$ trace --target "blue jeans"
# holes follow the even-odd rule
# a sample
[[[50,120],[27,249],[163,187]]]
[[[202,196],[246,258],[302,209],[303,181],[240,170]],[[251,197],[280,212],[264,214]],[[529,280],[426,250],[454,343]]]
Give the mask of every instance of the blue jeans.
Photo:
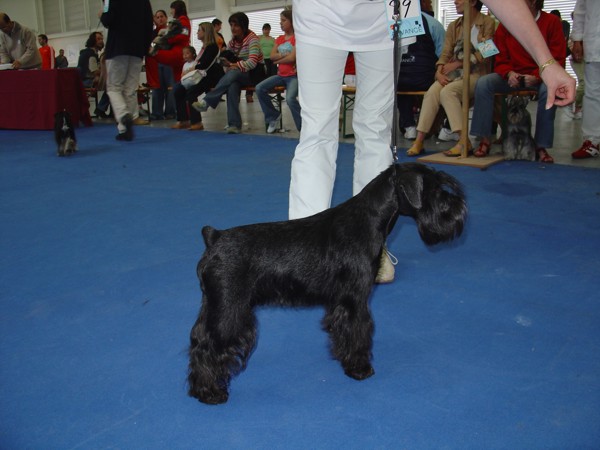
[[[477,81],[475,89],[473,118],[470,133],[475,136],[489,138],[492,134],[495,93],[503,93],[508,94],[515,91],[521,90],[524,88],[511,88],[506,80],[496,73],[492,73],[481,77]],[[556,109],[556,105],[546,111],[545,107],[547,99],[547,88],[545,84],[541,83],[537,86],[527,87],[527,89],[537,89],[538,93],[538,100],[534,140],[537,147],[550,148],[553,146],[554,129],[554,124]]]
[[[233,127],[242,128],[242,120],[239,108],[240,97],[241,93],[241,88],[252,84],[248,73],[237,70],[228,70],[213,89],[205,95],[204,100],[209,107],[216,108],[220,101],[221,97],[225,94],[227,95],[227,119],[229,127]]]
[[[169,87],[173,88],[175,83],[172,68],[169,66],[162,64],[158,64],[160,88],[152,90],[152,114],[153,118],[159,120],[164,119],[165,115],[175,116],[176,110],[174,95],[172,90],[168,90]]]
[[[296,76],[284,77],[276,75],[264,80],[256,86],[256,91],[262,110],[264,114],[266,123],[277,120],[281,113],[275,107],[269,95],[269,91],[278,86],[286,86],[286,102],[290,110],[298,132],[301,130],[301,108],[298,99],[298,80]]]

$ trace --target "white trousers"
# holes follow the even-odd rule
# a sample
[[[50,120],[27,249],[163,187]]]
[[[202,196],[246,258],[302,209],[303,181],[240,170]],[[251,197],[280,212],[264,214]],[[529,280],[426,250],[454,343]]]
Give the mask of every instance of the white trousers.
[[[134,56],[122,55],[106,60],[107,74],[107,91],[115,118],[118,122],[118,129],[120,133],[125,132],[126,128],[122,123],[122,119],[126,114],[130,114],[134,119],[139,116],[137,94],[142,64],[142,59]]]
[[[348,51],[331,49],[297,41],[297,64],[302,123],[300,138],[292,163],[289,199],[289,219],[311,216],[330,207],[336,171],[336,162],[339,138],[339,119],[341,99],[341,88]],[[355,135],[355,152],[353,182],[353,195],[357,194],[374,178],[393,162],[390,147],[394,92],[392,50],[354,52],[356,71],[356,93],[352,122]]]
[[[595,145],[600,144],[600,62],[585,62],[585,89],[583,103],[582,134],[584,140],[589,139]]]

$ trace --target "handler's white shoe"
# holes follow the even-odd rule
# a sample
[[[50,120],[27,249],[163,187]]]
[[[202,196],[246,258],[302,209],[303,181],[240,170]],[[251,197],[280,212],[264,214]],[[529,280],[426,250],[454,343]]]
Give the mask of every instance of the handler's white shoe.
[[[374,283],[381,284],[385,284],[393,282],[395,273],[395,269],[394,267],[398,262],[397,258],[393,255],[384,247],[381,254],[380,260],[380,264],[378,272]]]

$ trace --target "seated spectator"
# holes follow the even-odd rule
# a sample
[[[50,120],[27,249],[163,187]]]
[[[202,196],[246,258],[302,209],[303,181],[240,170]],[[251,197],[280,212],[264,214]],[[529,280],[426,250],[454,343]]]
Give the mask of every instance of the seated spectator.
[[[146,71],[147,83],[151,89],[155,89],[160,88],[159,68],[159,64],[163,64],[168,66],[172,69],[175,82],[179,82],[181,78],[183,63],[183,55],[182,57],[183,48],[190,44],[190,34],[191,26],[189,18],[187,16],[187,10],[185,2],[181,0],[175,0],[170,5],[172,17],[180,22],[182,27],[181,33],[169,38],[168,42],[171,47],[170,49],[160,49],[154,56],[146,55]]]
[[[6,13],[0,12],[0,49],[0,64],[11,64],[13,69],[36,69],[41,67],[42,62],[41,57],[36,44],[36,36],[34,32],[14,21],[12,21]]]
[[[416,37],[416,42],[408,46],[405,53],[401,54],[401,68],[398,78],[397,91],[421,91],[428,90],[435,80],[436,63],[441,56],[445,38],[445,30],[441,23],[428,14],[422,13],[422,17],[425,33]],[[414,96],[398,95],[397,102],[399,114],[399,126],[403,130],[405,139],[415,139],[417,134],[414,112],[415,100]]]
[[[77,67],[81,76],[82,81],[85,88],[94,88],[100,91],[104,91],[93,114],[101,118],[108,118],[107,110],[110,105],[110,101],[106,89],[106,77],[104,76],[100,84],[102,70],[99,53],[104,47],[104,40],[102,32],[92,32],[89,36],[85,44],[85,48],[80,51]]]
[[[296,69],[296,48],[291,9],[284,9],[280,15],[281,20],[280,24],[284,35],[280,36],[275,40],[275,44],[270,54],[270,60],[277,65],[277,75],[272,76],[263,81],[256,86],[256,91],[267,125],[267,133],[272,133],[278,129],[281,116],[281,112],[276,109],[273,104],[269,95],[269,91],[278,86],[286,86],[286,102],[292,114],[297,130],[300,131],[301,127],[301,110],[298,98],[298,83]]]
[[[185,47],[184,48],[182,54],[184,63],[182,69],[182,77],[193,70],[195,70],[195,62],[197,55],[195,48],[190,45]]]
[[[546,109],[547,89],[539,75],[546,65],[557,63],[564,67],[566,55],[566,47],[560,19],[554,15],[542,11],[544,0],[525,0],[554,58],[539,67],[529,54],[501,23],[498,28],[494,41],[499,51],[495,60],[494,72],[479,79],[476,85],[471,134],[481,138],[478,148],[473,154],[477,157],[484,157],[490,152],[494,103],[494,93],[508,93],[522,89],[538,90],[535,139],[537,157],[541,162],[552,163],[553,159],[546,149],[553,147],[553,143],[556,106]]]
[[[198,28],[197,37],[203,44],[201,51],[192,63],[191,69],[206,71],[204,78],[197,84],[189,88],[185,87],[179,83],[174,86],[174,94],[176,103],[177,119],[176,123],[172,128],[176,129],[203,130],[202,118],[200,113],[191,106],[197,99],[199,95],[207,92],[215,86],[223,75],[223,69],[218,62],[218,58],[220,50],[217,41],[217,35],[212,24],[208,22],[201,22]],[[188,51],[184,50],[184,54],[192,52]],[[187,72],[184,67],[184,74]]]
[[[59,55],[55,57],[55,68],[61,69],[62,68],[68,68],[69,63],[67,59],[64,54],[64,49],[60,49],[59,51]]]
[[[457,57],[457,47],[469,48],[471,51],[464,51],[464,58],[470,58],[475,57],[477,62],[471,61],[471,70],[469,87],[470,97],[474,91],[476,82],[479,76],[490,72],[491,63],[483,57],[477,48],[477,44],[492,38],[494,34],[495,22],[491,17],[481,14],[482,3],[478,0],[469,0],[471,11],[472,28],[470,33],[471,41],[466,45],[462,45],[463,27],[463,16],[449,24],[446,34],[442,55],[436,64],[435,81],[424,97],[417,129],[418,133],[412,147],[407,150],[407,156],[416,156],[423,152],[423,141],[430,130],[438,113],[440,105],[444,108],[452,130],[460,135],[463,127],[462,106],[463,85],[462,72],[463,60]],[[443,154],[453,157],[462,155],[463,146],[460,142]],[[457,13],[463,15],[466,1],[455,1]]]
[[[53,48],[48,43],[48,37],[44,34],[39,34],[38,37],[38,42],[40,46],[39,51],[40,55],[42,59],[42,64],[41,68],[44,70],[55,69],[55,52]]]
[[[152,88],[152,99],[151,103],[152,111],[150,117],[153,120],[163,120],[167,118],[173,118],[175,115],[175,102],[173,89],[175,84],[174,80],[173,71],[170,66],[163,64],[158,64],[158,78],[159,88]],[[155,27],[153,33],[153,39],[157,36],[160,31],[166,28],[168,19],[166,11],[162,10],[157,10],[154,15],[154,19]]]
[[[77,65],[84,87],[89,88],[93,87],[97,84],[100,73],[99,53],[104,47],[104,40],[102,32],[92,32],[89,36],[85,44],[85,48],[80,51],[80,53]]]
[[[209,107],[216,108],[223,94],[227,94],[227,118],[228,124],[226,130],[228,134],[237,134],[241,132],[242,122],[239,106],[241,92],[241,88],[253,84],[251,73],[253,69],[264,72],[263,56],[260,47],[258,36],[249,29],[249,20],[247,15],[241,12],[236,12],[229,17],[229,23],[231,28],[232,38],[228,44],[229,58],[220,58],[225,69],[225,73],[213,90],[208,93],[202,100],[193,104],[194,109],[204,113]]]

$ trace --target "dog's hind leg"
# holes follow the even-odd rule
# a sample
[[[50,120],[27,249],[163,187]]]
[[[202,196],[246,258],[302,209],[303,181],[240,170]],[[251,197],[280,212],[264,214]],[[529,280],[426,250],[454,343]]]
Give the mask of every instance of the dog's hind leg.
[[[189,385],[189,395],[207,404],[216,404],[225,403],[228,399],[228,388],[231,377],[245,368],[247,360],[255,345],[256,339],[256,322],[254,314],[250,307],[244,308],[239,308],[239,304],[229,304],[229,308],[222,304],[213,306],[205,294],[202,307],[199,317],[191,331],[190,340],[188,381]]]
[[[368,306],[368,295],[361,298],[347,297],[342,299],[336,304],[329,307],[323,321],[323,327],[330,335],[332,346],[332,352],[335,358],[340,361],[346,375],[357,380],[362,380],[374,375],[374,370],[371,365],[371,359],[372,337],[374,329],[373,321]]]

